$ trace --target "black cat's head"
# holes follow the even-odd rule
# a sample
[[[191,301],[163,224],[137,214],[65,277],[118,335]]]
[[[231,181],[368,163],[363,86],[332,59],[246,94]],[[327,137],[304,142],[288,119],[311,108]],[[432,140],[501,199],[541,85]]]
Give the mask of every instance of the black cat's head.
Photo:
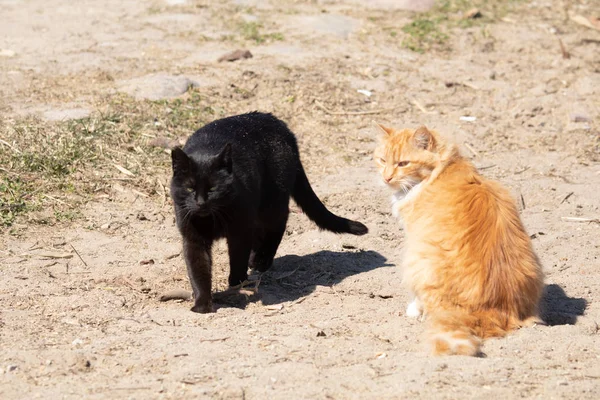
[[[193,157],[188,155],[179,147],[172,149],[172,157],[173,177],[171,187],[171,195],[178,211],[188,216],[198,216],[202,217],[211,215],[218,211],[233,195],[233,172],[231,144],[227,144],[218,155]]]

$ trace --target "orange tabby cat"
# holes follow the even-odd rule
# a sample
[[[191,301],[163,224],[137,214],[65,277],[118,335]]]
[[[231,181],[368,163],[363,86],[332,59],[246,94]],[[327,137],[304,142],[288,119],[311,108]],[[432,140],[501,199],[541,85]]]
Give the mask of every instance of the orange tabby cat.
[[[406,235],[403,262],[404,271],[403,282],[416,296],[407,309],[407,315],[414,317],[424,314],[430,323],[429,338],[434,354],[480,355],[481,339],[504,335],[511,330],[537,321],[538,304],[543,288],[543,272],[520,219],[517,208],[508,191],[497,183],[483,178],[471,163],[460,155],[457,146],[448,143],[435,132],[425,128],[397,130],[378,125],[384,139],[373,155],[385,183],[395,191],[392,200],[393,213],[402,217]]]

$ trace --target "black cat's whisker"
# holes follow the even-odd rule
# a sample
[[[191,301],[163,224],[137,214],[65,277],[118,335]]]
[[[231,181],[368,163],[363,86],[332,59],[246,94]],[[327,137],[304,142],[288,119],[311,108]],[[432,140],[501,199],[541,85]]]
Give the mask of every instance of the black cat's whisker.
[[[182,225],[183,227],[187,227],[188,222],[191,220],[192,213],[192,209],[190,208],[185,208],[187,209],[183,209],[183,211],[187,211],[184,215],[182,219]]]

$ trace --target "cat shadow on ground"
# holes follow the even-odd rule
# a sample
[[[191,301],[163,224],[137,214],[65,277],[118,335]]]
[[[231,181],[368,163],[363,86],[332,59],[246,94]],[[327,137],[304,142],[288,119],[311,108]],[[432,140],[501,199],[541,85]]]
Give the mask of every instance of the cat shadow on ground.
[[[286,255],[275,259],[273,265],[270,270],[262,274],[253,273],[249,280],[260,280],[256,294],[239,294],[232,296],[221,296],[219,292],[212,295],[215,309],[225,307],[245,308],[249,303],[260,300],[265,306],[298,300],[313,292],[320,286],[333,286],[348,277],[383,267],[393,267],[394,264],[386,263],[386,258],[374,251],[355,251],[351,250],[342,252],[328,251],[321,251],[303,256],[291,255]]]
[[[576,323],[578,317],[583,315],[587,307],[587,301],[582,298],[574,298],[568,297],[562,288],[556,284],[546,285],[540,304],[540,312],[542,320],[549,326],[562,325],[572,325]]]

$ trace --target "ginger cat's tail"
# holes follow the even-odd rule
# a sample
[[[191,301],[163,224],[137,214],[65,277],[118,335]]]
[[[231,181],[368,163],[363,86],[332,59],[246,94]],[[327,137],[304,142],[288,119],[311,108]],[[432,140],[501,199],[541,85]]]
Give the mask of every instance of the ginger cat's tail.
[[[498,310],[488,310],[471,312],[461,309],[453,310],[440,310],[428,315],[430,327],[428,331],[428,338],[434,355],[460,355],[477,356],[481,355],[481,350],[482,339],[493,337],[503,337],[510,331],[522,325]]]

